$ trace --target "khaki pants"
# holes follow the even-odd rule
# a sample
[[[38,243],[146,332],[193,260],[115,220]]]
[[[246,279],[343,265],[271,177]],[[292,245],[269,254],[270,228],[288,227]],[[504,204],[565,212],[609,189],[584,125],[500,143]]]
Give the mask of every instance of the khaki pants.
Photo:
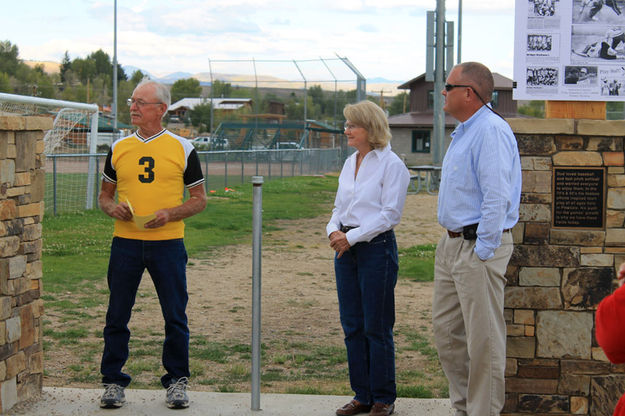
[[[503,408],[505,397],[504,373],[505,369],[506,324],[503,313],[505,280],[504,276],[513,248],[511,232],[502,234],[502,242],[492,258],[483,262],[474,252],[475,242],[461,238],[451,238],[445,233],[437,246],[435,262],[435,284],[432,316],[435,342],[443,369],[448,379],[450,399],[457,416],[498,416]]]

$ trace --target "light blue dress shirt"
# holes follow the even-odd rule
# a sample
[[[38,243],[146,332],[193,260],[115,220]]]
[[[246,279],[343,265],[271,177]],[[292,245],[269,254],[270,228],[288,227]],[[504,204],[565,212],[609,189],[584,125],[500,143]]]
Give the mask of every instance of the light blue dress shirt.
[[[464,122],[459,124],[451,135],[452,140],[443,161],[441,182],[438,199],[438,221],[444,228],[456,232],[461,232],[464,226],[479,223],[475,251],[480,259],[486,260],[493,256],[495,251],[501,244],[502,231],[513,227],[518,222],[522,177],[517,143],[509,124],[483,105],[477,112]]]

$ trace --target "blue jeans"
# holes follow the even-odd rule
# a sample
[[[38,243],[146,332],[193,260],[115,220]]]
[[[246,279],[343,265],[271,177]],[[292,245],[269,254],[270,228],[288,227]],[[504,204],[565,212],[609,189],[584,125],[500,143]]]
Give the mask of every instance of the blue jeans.
[[[358,243],[353,246],[339,258],[335,258],[335,270],[341,323],[345,337],[351,388],[355,393],[355,399],[364,404],[371,404],[378,402],[393,404],[396,398],[395,365],[393,331],[395,319],[394,290],[397,279],[398,264],[397,247],[394,232],[390,230],[377,236],[368,243]]]
[[[158,295],[165,324],[165,340],[163,345],[162,362],[167,373],[160,379],[163,386],[168,387],[172,380],[182,377],[189,377],[189,332],[185,310],[188,300],[186,277],[187,254],[182,239],[154,241],[137,240],[114,237],[112,242],[107,279],[110,293],[104,333],[104,350],[101,363],[102,382],[106,384],[112,383],[127,386],[131,380],[130,376],[121,371],[128,358],[129,352],[128,344],[130,336],[128,326],[138,287],[145,268],[149,272]]]

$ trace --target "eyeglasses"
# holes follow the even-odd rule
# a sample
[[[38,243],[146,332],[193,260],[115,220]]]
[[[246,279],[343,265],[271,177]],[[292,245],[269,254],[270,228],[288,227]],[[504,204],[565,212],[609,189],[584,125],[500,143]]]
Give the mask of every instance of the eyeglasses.
[[[457,87],[465,87],[470,88],[473,90],[474,90],[472,86],[468,85],[452,84],[445,84],[444,89],[448,92]]]
[[[350,130],[357,129],[355,128],[361,127],[355,124],[349,123],[345,123],[344,125],[344,129],[345,131]]]
[[[136,104],[136,106],[140,108],[146,105],[151,104],[163,104],[160,102],[146,102],[142,100],[136,100],[132,98],[130,98],[127,100],[127,104],[129,107],[133,105],[131,104]]]
[[[496,115],[505,120],[503,116],[502,116],[490,106],[486,103],[486,102],[480,95],[474,87],[470,85],[452,84],[445,84],[444,89],[448,92],[457,87],[461,87],[470,88],[473,92],[479,99],[482,103],[485,106]]]

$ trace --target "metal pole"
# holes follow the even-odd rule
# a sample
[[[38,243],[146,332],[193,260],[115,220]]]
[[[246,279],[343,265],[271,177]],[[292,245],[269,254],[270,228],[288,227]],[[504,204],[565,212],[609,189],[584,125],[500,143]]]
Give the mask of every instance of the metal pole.
[[[337,123],[337,79],[336,77],[327,64],[324,59],[320,57],[321,62],[323,63],[326,68],[333,78],[334,80],[334,88],[335,86],[334,95],[334,105],[333,118],[334,122],[333,125],[336,129]]]
[[[461,50],[462,28],[462,0],[459,0],[458,7],[458,25],[457,46],[457,63],[461,63]]]
[[[53,215],[56,216],[57,214],[57,158],[53,156],[53,210]],[[53,155],[48,156],[49,157]]]
[[[88,164],[87,192],[85,209],[92,209],[93,205],[94,197],[97,191],[95,187],[96,178],[98,173],[95,162],[97,150],[98,129],[99,117],[98,111],[96,111],[91,115],[90,126],[90,144]]]
[[[210,134],[212,135],[214,131],[213,132],[214,122],[214,111],[213,107],[214,107],[213,101],[214,95],[214,84],[212,66],[211,60],[209,57],[208,62],[209,62],[210,84],[210,106],[211,104],[210,111]]]
[[[347,57],[341,57],[335,53],[338,58],[355,74],[357,78],[356,82],[357,86],[357,98],[356,96],[357,101],[362,101],[366,99],[366,79],[356,68]]]
[[[113,103],[112,107],[113,125],[113,140],[117,140],[117,103],[118,99],[117,94],[118,85],[117,52],[117,0],[114,0],[114,43],[113,66]]]
[[[301,76],[304,81],[304,125],[306,125],[307,115],[307,80],[296,61],[297,60],[293,60],[293,62]]]
[[[253,192],[253,251],[252,298],[252,353],[251,376],[251,410],[260,410],[261,352],[261,260],[262,238],[262,192],[263,176],[252,176]]]
[[[433,132],[432,161],[434,165],[438,166],[442,163],[445,132],[445,116],[443,112],[443,102],[441,92],[444,85],[445,51],[445,0],[437,0],[436,21],[435,34],[436,32],[435,47],[436,51],[435,55],[434,94],[434,121]]]

